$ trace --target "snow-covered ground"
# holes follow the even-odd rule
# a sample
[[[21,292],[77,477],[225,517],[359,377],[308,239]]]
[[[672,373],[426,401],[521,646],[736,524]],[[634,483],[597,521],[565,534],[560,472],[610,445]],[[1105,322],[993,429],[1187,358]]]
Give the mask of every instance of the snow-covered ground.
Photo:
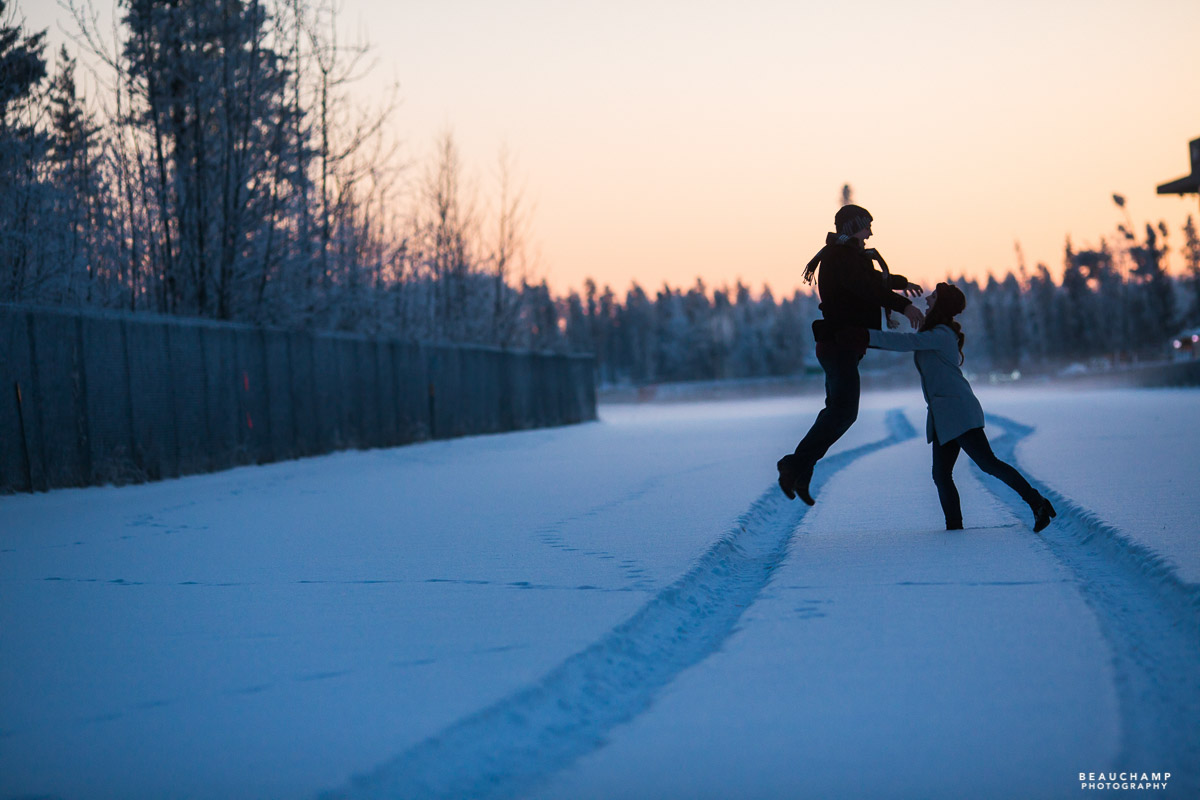
[[[992,442],[1055,501],[1061,516],[1039,537],[1016,497],[961,461],[957,471],[967,530],[944,532],[929,469],[922,400],[915,390],[865,396],[861,418],[817,470],[815,508],[784,500],[774,484],[774,462],[808,428],[821,398],[603,408],[601,423],[322,457],[139,486],[0,497],[0,797],[114,798],[517,797],[541,798],[1058,797],[1113,792],[1080,788],[1080,773],[1172,773],[1159,797],[1194,797],[1200,789],[1200,486],[1200,391],[984,391]]]

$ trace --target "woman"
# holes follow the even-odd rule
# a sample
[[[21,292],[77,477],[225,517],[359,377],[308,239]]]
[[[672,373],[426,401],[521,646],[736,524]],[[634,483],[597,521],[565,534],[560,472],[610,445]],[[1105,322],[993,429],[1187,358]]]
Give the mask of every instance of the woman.
[[[860,343],[865,340],[871,347],[895,351],[913,351],[928,407],[927,440],[933,444],[933,477],[945,517],[947,530],[962,530],[960,498],[952,478],[952,471],[960,451],[965,451],[984,472],[1001,480],[1014,490],[1029,504],[1034,515],[1033,531],[1041,532],[1056,514],[1050,502],[1036,491],[1020,473],[993,453],[985,433],[983,410],[961,370],[964,335],[955,317],[965,309],[965,295],[953,284],[941,283],[927,297],[927,315],[918,333],[897,333],[857,328],[852,335]]]

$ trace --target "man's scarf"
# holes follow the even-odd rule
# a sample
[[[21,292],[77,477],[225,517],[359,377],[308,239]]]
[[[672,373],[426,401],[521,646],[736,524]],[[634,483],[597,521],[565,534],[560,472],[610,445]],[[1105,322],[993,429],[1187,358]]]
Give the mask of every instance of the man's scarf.
[[[885,261],[879,252],[873,248],[865,248],[864,241],[848,234],[828,233],[825,246],[806,264],[803,274],[803,280],[810,284],[814,282],[816,271],[825,256],[832,246],[847,246],[861,250],[870,259],[879,263],[885,289],[890,289],[890,271]],[[885,314],[889,328],[894,327],[898,324],[893,322],[890,309],[885,309]]]
[[[806,264],[803,274],[804,281],[810,284],[814,281],[817,269],[832,246],[848,246],[862,250],[870,259],[878,262],[883,273],[885,287],[887,286],[890,272],[885,261],[876,249],[865,248],[862,240],[847,234],[828,233],[825,246]]]

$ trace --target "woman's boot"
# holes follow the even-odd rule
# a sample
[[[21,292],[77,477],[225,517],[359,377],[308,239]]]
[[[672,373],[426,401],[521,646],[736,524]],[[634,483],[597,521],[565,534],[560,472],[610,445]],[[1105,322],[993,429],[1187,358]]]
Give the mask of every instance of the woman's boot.
[[[1056,512],[1048,499],[1040,496],[1039,500],[1031,505],[1034,515],[1034,524],[1033,528],[1034,532],[1040,532],[1048,526],[1052,518],[1056,517]]]

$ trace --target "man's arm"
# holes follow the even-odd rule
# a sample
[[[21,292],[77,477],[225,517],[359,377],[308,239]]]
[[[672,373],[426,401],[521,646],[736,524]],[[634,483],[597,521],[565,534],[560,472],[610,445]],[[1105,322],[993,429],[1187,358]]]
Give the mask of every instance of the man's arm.
[[[917,284],[909,282],[905,276],[889,273],[887,277],[887,288],[891,290],[904,292],[908,297],[919,296],[923,294],[923,288]]]
[[[873,286],[873,293],[877,303],[885,309],[902,313],[910,322],[913,329],[918,329],[924,320],[924,315],[906,298],[892,291],[885,287],[882,274],[872,268],[870,282]]]
[[[891,273],[878,249],[870,248],[865,250],[866,255],[873,261],[878,261],[883,271],[877,271],[886,289],[902,291],[910,297],[922,295],[923,290],[919,285],[909,282],[906,277],[898,274]]]
[[[878,293],[878,301],[881,306],[890,310],[900,312],[908,316],[908,308],[912,307],[912,302],[903,296],[888,290],[881,287]]]

